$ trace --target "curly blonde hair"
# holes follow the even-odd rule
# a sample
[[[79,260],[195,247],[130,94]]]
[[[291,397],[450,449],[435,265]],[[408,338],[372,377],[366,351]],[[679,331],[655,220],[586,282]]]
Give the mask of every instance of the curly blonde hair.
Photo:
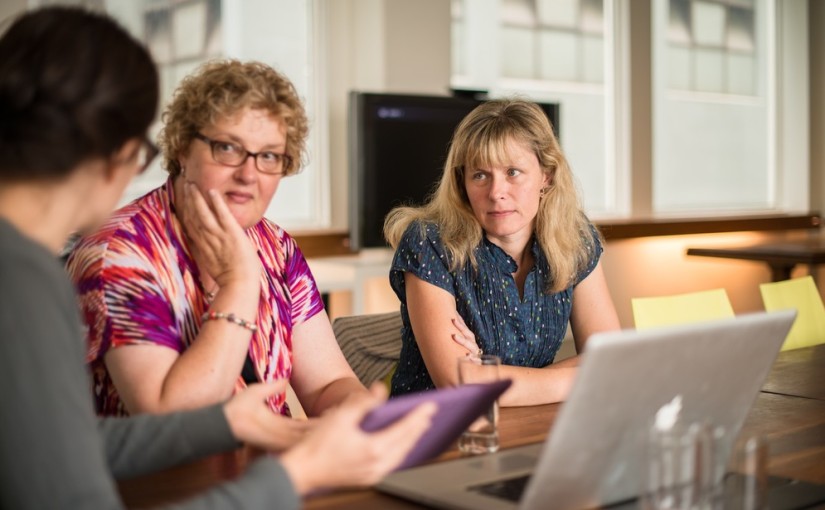
[[[308,121],[303,104],[290,80],[266,64],[252,61],[246,62],[231,59],[210,61],[204,64],[181,82],[162,115],[164,126],[159,136],[159,144],[163,151],[164,168],[174,177],[181,173],[179,159],[188,149],[196,134],[202,129],[224,118],[230,117],[246,108],[264,110],[281,120],[285,125],[287,137],[286,153],[290,160],[284,175],[293,175],[301,169],[306,159],[306,144],[308,133]]]
[[[545,114],[537,104],[521,99],[501,99],[486,102],[477,107],[461,121],[453,136],[442,176],[435,192],[426,204],[420,207],[399,207],[391,211],[385,220],[383,235],[392,246],[396,247],[410,224],[419,221],[423,233],[427,223],[437,225],[443,242],[450,258],[450,270],[456,270],[468,263],[477,268],[474,250],[482,240],[483,230],[473,213],[465,187],[465,171],[503,164],[508,160],[507,143],[512,139],[524,144],[533,150],[543,171],[548,177],[549,186],[540,201],[535,226],[535,236],[547,259],[551,276],[546,292],[558,292],[572,285],[578,273],[586,268],[596,246],[590,223],[583,212],[572,173]]]

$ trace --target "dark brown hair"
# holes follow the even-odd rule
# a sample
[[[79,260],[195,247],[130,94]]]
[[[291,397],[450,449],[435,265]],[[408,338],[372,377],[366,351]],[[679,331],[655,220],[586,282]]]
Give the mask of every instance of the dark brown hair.
[[[158,98],[158,74],[148,51],[111,18],[79,8],[63,7],[48,7],[28,12],[17,18],[0,40],[0,178],[5,181],[61,178],[86,159],[110,156],[131,138],[144,136],[156,113]]]

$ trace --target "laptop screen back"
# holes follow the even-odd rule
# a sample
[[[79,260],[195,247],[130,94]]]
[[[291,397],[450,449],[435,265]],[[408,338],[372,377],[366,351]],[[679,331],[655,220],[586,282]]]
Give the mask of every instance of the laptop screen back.
[[[644,442],[656,412],[677,397],[682,397],[681,419],[685,423],[704,422],[723,427],[727,433],[719,446],[721,454],[726,457],[777,355],[795,316],[793,310],[776,313],[743,315],[735,319],[640,331],[629,330],[595,335],[589,340],[575,384],[555,423],[520,508],[541,508],[549,500],[558,508],[578,508],[611,503],[634,497],[640,491]]]

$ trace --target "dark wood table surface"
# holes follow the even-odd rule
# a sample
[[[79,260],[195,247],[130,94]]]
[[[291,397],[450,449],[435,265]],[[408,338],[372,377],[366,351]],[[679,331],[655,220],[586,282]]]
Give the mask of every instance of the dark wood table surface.
[[[798,264],[805,264],[811,266],[825,263],[825,237],[820,236],[805,239],[747,246],[702,248],[698,247],[687,249],[688,255],[757,261],[767,263],[771,271],[772,281],[780,281],[789,279],[794,266]]]
[[[825,343],[812,347],[787,351],[780,353],[763,387],[763,391],[779,394],[825,400]]]
[[[774,475],[795,478],[825,484],[825,398],[825,374],[822,369],[825,358],[825,345],[780,353],[763,391],[755,403],[743,428],[743,435],[761,434],[767,437],[770,449],[769,472]],[[146,507],[179,500],[237,476],[254,455],[246,448],[234,452],[218,455],[158,473],[119,483],[122,496],[130,508]],[[550,430],[560,406],[559,404],[528,407],[502,408],[500,418],[500,436],[503,449],[543,441]],[[343,491],[308,499],[304,506],[308,509],[392,510],[422,508],[415,504],[367,489]],[[453,448],[442,455],[437,461],[458,457],[458,452]]]

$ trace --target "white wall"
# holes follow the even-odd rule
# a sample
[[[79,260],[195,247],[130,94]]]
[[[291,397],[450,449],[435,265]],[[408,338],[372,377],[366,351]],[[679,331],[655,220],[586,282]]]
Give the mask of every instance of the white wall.
[[[809,3],[810,73],[810,139],[811,157],[810,161],[811,173],[811,206],[813,210],[825,211],[825,30],[821,30],[825,25],[825,2],[813,1]]]
[[[3,0],[0,4],[0,32],[4,32],[10,23],[13,17],[17,15],[27,7],[27,0]]]

